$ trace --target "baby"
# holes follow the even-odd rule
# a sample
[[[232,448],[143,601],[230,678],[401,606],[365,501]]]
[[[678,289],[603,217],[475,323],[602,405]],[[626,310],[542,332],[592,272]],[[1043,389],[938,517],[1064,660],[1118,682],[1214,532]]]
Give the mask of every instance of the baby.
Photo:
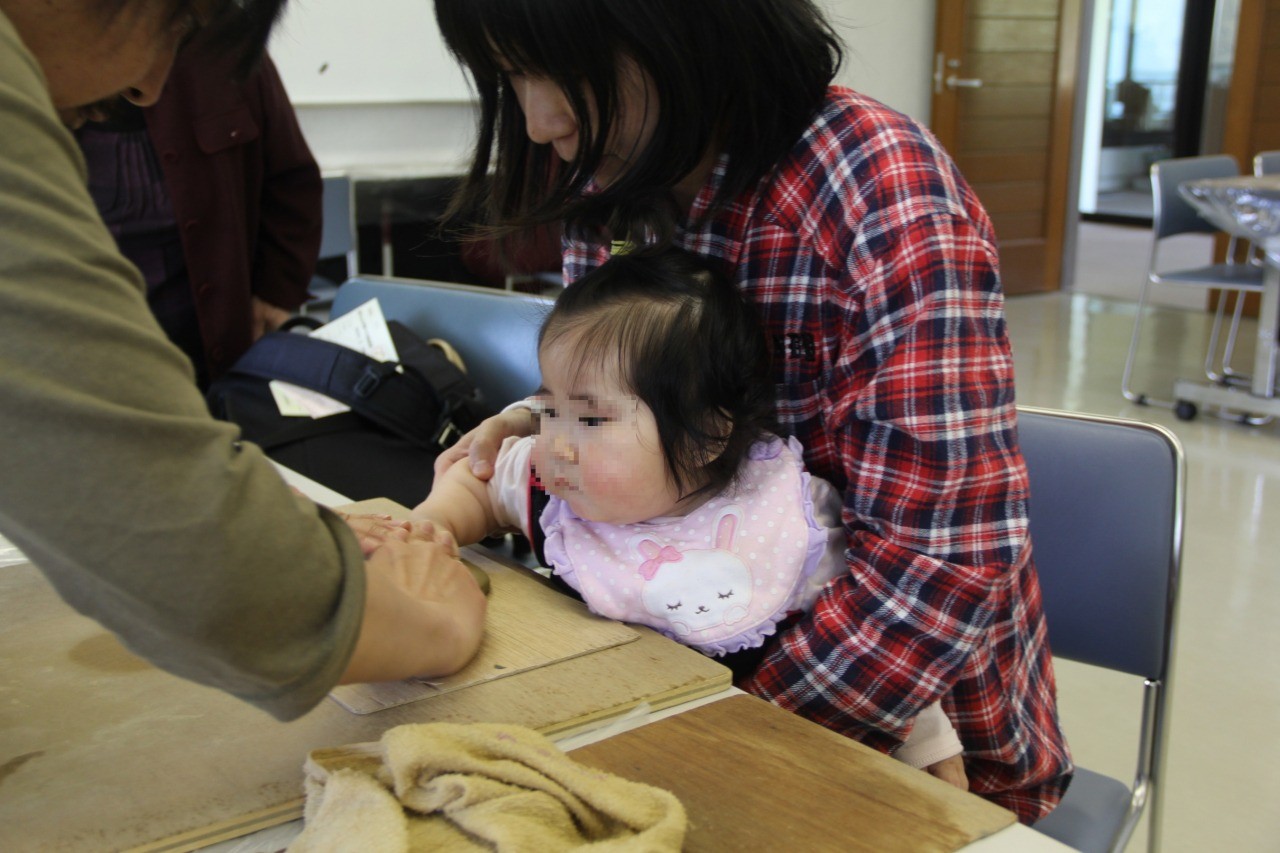
[[[812,607],[826,582],[846,571],[839,495],[828,483],[805,472],[799,442],[775,435],[769,349],[753,307],[734,287],[694,256],[674,249],[619,255],[566,289],[541,326],[538,356],[544,382],[532,401],[534,435],[504,442],[490,481],[476,479],[463,459],[448,470],[413,514],[447,528],[464,545],[500,530],[520,530],[534,542],[541,559],[599,615],[648,626],[709,655],[723,657],[760,648],[789,614]],[[959,754],[962,747],[938,702],[923,710],[897,757],[919,768]]]

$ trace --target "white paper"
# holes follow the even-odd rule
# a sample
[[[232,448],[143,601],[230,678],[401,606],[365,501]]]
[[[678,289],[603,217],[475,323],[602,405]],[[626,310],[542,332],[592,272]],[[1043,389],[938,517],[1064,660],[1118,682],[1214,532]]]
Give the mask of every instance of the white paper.
[[[282,416],[320,418],[349,411],[349,406],[320,393],[278,380],[271,380],[268,385]]]
[[[382,362],[400,361],[378,301],[374,298],[311,333],[312,337],[342,345]]]

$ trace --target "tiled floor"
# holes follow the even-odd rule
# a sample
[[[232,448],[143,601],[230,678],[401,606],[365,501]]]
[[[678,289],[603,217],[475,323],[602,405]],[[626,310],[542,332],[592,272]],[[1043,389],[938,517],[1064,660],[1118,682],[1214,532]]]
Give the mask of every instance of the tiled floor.
[[[1280,851],[1280,657],[1280,425],[1252,428],[1204,416],[1192,422],[1180,422],[1167,410],[1129,405],[1119,394],[1120,376],[1136,305],[1128,300],[1062,293],[1011,298],[1007,312],[1016,363],[1019,403],[1126,417],[1162,424],[1176,433],[1186,451],[1188,474],[1183,579],[1172,699],[1163,849],[1169,851]],[[1133,773],[1140,685],[1135,680],[1060,661],[1058,673],[1062,717],[1078,762],[1126,781]],[[1166,395],[1174,377],[1196,378],[1209,319],[1202,312],[1160,307],[1141,351],[1137,380],[1145,388]],[[1084,241],[1081,251],[1095,253],[1094,265],[1123,267],[1146,250],[1139,236],[1129,254],[1109,262],[1098,245]],[[1142,827],[1129,850],[1144,849],[1146,833]]]

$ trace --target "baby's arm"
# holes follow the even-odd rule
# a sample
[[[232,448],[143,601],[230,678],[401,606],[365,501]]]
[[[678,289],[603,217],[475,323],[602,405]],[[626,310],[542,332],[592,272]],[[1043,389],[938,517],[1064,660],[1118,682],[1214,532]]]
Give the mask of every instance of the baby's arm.
[[[924,769],[961,754],[963,749],[955,730],[942,708],[940,702],[935,702],[923,708],[916,718],[908,738],[894,754],[895,758],[919,769]]]
[[[449,530],[459,545],[474,544],[496,530],[499,526],[486,484],[471,472],[467,459],[464,457],[436,476],[431,493],[411,511],[414,519],[427,519]]]

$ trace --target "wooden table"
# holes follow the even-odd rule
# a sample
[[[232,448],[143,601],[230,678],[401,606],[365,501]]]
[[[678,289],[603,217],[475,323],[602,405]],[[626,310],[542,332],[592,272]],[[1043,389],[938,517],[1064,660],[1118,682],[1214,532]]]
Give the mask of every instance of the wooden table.
[[[125,652],[100,626],[66,608],[34,568],[26,564],[0,568],[0,851],[108,849],[278,851],[298,832],[302,760],[311,749],[376,740],[386,728],[406,722],[477,720],[520,723],[541,730],[586,763],[675,790],[691,814],[690,850],[716,850],[732,836],[740,850],[783,850],[765,831],[804,831],[822,843],[808,849],[851,850],[845,839],[872,841],[881,849],[952,849],[963,844],[966,853],[1051,853],[1068,849],[1018,823],[1008,813],[824,729],[732,690],[725,668],[644,628],[638,641],[399,708],[355,717],[328,700],[301,720],[285,725],[221,693],[168,676]],[[285,469],[285,479],[327,505],[345,504],[345,498]]]
[[[662,708],[729,687],[728,669],[653,632],[637,627],[635,641],[369,715],[354,715],[328,699],[303,718],[286,724],[223,693],[173,677],[126,652],[110,633],[65,605],[35,568],[27,564],[0,569],[0,850],[10,853],[29,850],[192,849],[293,819],[301,814],[301,766],[308,752],[314,748],[378,739],[387,728],[407,722],[514,722],[550,734],[563,734],[605,722],[641,705]]]

